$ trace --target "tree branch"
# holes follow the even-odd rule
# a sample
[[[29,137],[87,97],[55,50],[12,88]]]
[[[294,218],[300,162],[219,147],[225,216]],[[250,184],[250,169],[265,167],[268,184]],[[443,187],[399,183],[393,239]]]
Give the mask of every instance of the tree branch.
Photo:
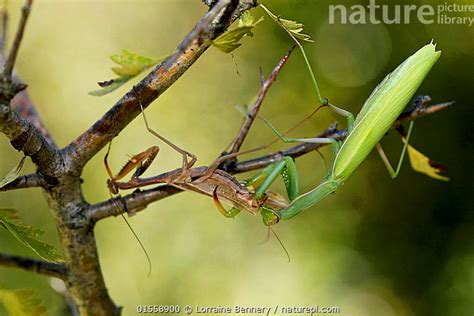
[[[428,105],[431,101],[431,97],[426,95],[420,95],[413,101],[414,105],[413,109],[411,109],[402,113],[397,120],[395,125],[396,125],[405,121],[410,121],[445,109],[455,104],[455,101],[445,102],[429,106]]]
[[[18,177],[18,178],[4,186],[5,187],[0,188],[0,191],[7,191],[19,189],[38,187],[42,187],[46,185],[47,184],[44,178],[40,175],[36,173],[32,174],[31,174]]]
[[[119,216],[124,209],[130,217],[131,216],[147,207],[147,205],[180,192],[183,190],[167,185],[159,187],[142,191],[138,190],[123,197],[112,199],[96,204],[92,205],[86,209],[85,216],[94,223],[104,218],[112,216]],[[116,203],[118,203],[120,208],[118,208]]]
[[[56,146],[51,136],[45,126],[29,96],[26,90],[23,90],[16,95],[11,101],[10,104],[13,110],[19,113],[31,123],[43,136],[46,140],[52,147],[56,147]],[[2,31],[0,39],[0,64],[5,64],[5,57],[4,53],[5,47],[7,40],[8,18],[8,13],[5,7],[0,12],[0,16],[2,28]],[[19,84],[21,82],[19,78],[14,69],[13,68],[12,80],[15,84]]]
[[[64,279],[66,275],[66,270],[64,265],[31,258],[11,255],[5,254],[0,254],[0,266],[17,268],[23,270],[37,273],[45,275],[52,276],[57,278]]]
[[[3,7],[0,11],[0,16],[2,28],[2,30],[0,38],[0,52],[3,54],[5,47],[7,39],[8,25],[8,19],[9,17],[5,1],[3,5]]]
[[[32,0],[27,0],[22,8],[22,13],[19,24],[9,56],[5,63],[3,74],[7,79],[11,79],[13,70],[20,46],[30,11],[31,6],[32,4]]]
[[[133,88],[138,94],[144,108],[156,99],[182,75],[201,55],[211,45],[210,41],[223,33],[232,22],[240,16],[242,12],[255,6],[256,0],[243,0],[237,1],[221,0],[208,12],[178,46],[175,52],[156,67],[142,80]],[[73,168],[80,169],[102,148],[122,131],[141,111],[135,92],[131,89],[101,118],[91,127],[66,147],[64,151],[66,158],[71,161]]]
[[[254,0],[221,0],[210,10],[184,39],[173,54],[159,65],[135,87],[126,94],[98,121],[63,150],[57,160],[57,184],[44,187],[45,195],[57,226],[68,272],[66,284],[81,315],[118,315],[122,311],[111,298],[104,281],[101,269],[93,227],[93,222],[85,216],[89,206],[82,195],[80,174],[84,165],[104,146],[134,119],[141,112],[138,97],[145,107],[147,106],[179,78],[199,57],[210,45],[209,40],[219,35],[245,10],[255,5]],[[138,91],[138,96],[133,91]]]
[[[294,45],[284,56],[276,66],[267,80],[263,80],[263,72],[261,72],[261,87],[257,96],[257,98],[249,113],[248,112],[247,117],[241,129],[234,142],[229,154],[237,153],[240,149],[258,113],[268,91],[270,87],[275,80],[280,71],[285,64],[288,59],[289,59],[290,55],[296,46]]]
[[[38,170],[45,175],[53,177],[58,168],[57,168],[62,162],[60,152],[49,143],[34,126],[19,114],[13,111],[9,106],[0,101],[0,130],[9,138],[11,143],[14,148],[20,151],[23,151],[26,156],[30,156],[33,162],[38,166]]]
[[[39,171],[48,176],[54,176],[58,164],[61,164],[62,160],[59,153],[55,147],[49,143],[35,127],[23,117],[11,109],[10,103],[14,96],[25,89],[26,85],[19,83],[13,83],[11,78],[16,58],[21,42],[32,2],[31,0],[26,0],[25,4],[22,9],[22,14],[20,22],[15,38],[14,43],[12,47],[3,72],[0,77],[0,130],[10,139],[12,146],[16,149],[24,152],[24,154],[31,157],[33,161],[38,167]],[[8,17],[4,13],[3,18]]]

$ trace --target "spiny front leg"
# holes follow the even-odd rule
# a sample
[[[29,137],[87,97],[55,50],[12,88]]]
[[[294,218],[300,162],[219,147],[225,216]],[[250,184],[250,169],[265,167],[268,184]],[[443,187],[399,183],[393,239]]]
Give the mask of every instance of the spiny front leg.
[[[293,159],[290,157],[284,157],[282,160],[274,162],[265,168],[259,173],[245,182],[246,186],[254,185],[255,183],[262,182],[256,189],[255,195],[257,199],[261,199],[266,193],[268,189],[280,174],[283,179],[287,193],[288,197],[292,200],[298,196],[299,194],[298,180],[296,166]]]
[[[159,151],[159,146],[153,146],[142,152],[133,156],[133,157],[126,162],[126,163],[116,175],[114,175],[108,163],[108,157],[110,152],[111,146],[110,142],[108,148],[106,155],[104,157],[104,164],[106,169],[109,176],[107,183],[109,190],[111,194],[118,194],[119,189],[116,184],[119,180],[123,178],[133,170],[136,169],[131,179],[136,179],[146,171],[157,155]]]
[[[240,214],[240,210],[234,207],[233,207],[229,210],[226,209],[222,204],[219,199],[217,194],[218,186],[216,186],[214,190],[212,195],[214,203],[222,215],[228,218],[234,218],[239,212]]]

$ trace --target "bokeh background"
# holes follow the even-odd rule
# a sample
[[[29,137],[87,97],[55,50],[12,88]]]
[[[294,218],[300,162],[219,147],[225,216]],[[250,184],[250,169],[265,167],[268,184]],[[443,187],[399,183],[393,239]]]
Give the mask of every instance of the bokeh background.
[[[329,4],[367,5],[369,1],[279,1],[263,1],[275,13],[304,22],[315,43],[306,45],[307,52],[319,79],[322,91],[331,101],[356,113],[377,83],[404,59],[433,38],[444,53],[418,92],[432,96],[434,102],[457,100],[453,108],[416,121],[413,145],[434,159],[449,166],[450,182],[440,182],[414,172],[406,163],[398,179],[391,180],[377,154],[372,154],[337,193],[294,219],[279,224],[275,229],[291,255],[290,264],[274,237],[264,244],[267,233],[259,218],[244,214],[231,221],[219,215],[210,199],[191,193],[182,193],[154,204],[130,220],[152,257],[153,269],[151,277],[147,277],[147,264],[142,252],[120,217],[103,220],[95,228],[104,277],[113,300],[124,308],[124,315],[136,315],[136,305],[151,304],[205,306],[338,306],[344,315],[472,315],[474,274],[472,167],[473,160],[472,115],[474,32],[468,25],[421,24],[415,19],[407,25],[345,25],[328,23]],[[98,119],[133,83],[105,97],[92,97],[86,93],[97,88],[96,82],[112,78],[110,55],[127,49],[156,58],[170,53],[207,10],[200,1],[179,0],[127,1],[44,0],[35,2],[18,59],[17,69],[48,128],[61,148],[66,145]],[[234,106],[248,103],[259,90],[259,65],[267,75],[291,44],[287,36],[258,8],[251,12],[266,19],[234,54],[235,60],[214,48],[209,49],[188,72],[147,110],[149,121],[156,130],[199,157],[199,164],[207,165],[222,151],[239,129],[242,117]],[[296,51],[271,89],[261,112],[281,130],[292,126],[315,107],[316,99],[300,53]],[[159,143],[163,151],[147,173],[151,175],[179,167],[180,157],[147,133],[140,117],[114,140],[110,161],[113,169],[118,170],[129,156]],[[19,209],[23,221],[46,230],[45,240],[59,246],[56,229],[40,189],[0,193],[0,206]],[[9,289],[33,287],[48,308],[48,315],[67,315],[67,306],[62,296],[51,288],[51,278],[0,267],[0,287]],[[87,165],[83,175],[86,201],[96,203],[109,198],[102,152]],[[302,192],[317,186],[325,174],[323,162],[316,152],[297,160]],[[325,110],[309,123],[294,132],[293,136],[312,136],[339,118]],[[6,138],[0,137],[0,174],[7,174],[22,156],[11,148]],[[34,256],[4,231],[0,231],[0,252]],[[258,121],[244,146],[251,148],[273,139],[272,133]],[[394,162],[402,146],[398,136],[393,131],[382,141]],[[9,1],[11,35],[18,20],[21,1]],[[445,1],[381,1],[377,4],[439,5]],[[330,148],[322,150],[328,162],[332,159]],[[30,161],[22,172],[32,172],[34,168]],[[280,182],[272,189],[284,193]],[[469,4],[469,0],[456,0],[457,4]],[[287,147],[280,143],[271,150]]]

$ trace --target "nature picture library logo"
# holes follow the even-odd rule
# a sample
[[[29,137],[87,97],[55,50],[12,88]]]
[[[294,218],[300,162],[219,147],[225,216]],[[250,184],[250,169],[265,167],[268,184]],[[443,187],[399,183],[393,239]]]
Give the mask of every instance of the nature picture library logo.
[[[443,24],[472,26],[474,23],[474,4],[465,4],[444,2],[443,4],[435,5],[426,4],[420,5],[411,4],[399,5],[395,5],[377,4],[376,0],[371,0],[367,6],[358,4],[350,6],[341,4],[329,5],[329,23],[334,24],[338,22],[342,24],[378,24],[382,23],[387,24],[409,24],[415,21],[418,21],[423,24]]]

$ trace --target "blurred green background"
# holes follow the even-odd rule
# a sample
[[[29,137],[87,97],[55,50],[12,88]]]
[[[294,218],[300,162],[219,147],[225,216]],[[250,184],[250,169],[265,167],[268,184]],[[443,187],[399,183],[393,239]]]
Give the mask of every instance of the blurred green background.
[[[328,24],[329,4],[367,5],[369,1],[261,1],[276,13],[305,23],[305,30],[316,42],[305,47],[319,79],[322,91],[334,103],[356,113],[377,83],[404,59],[433,38],[443,54],[418,92],[431,95],[434,102],[457,100],[453,108],[416,121],[413,138],[414,146],[437,161],[448,165],[451,182],[440,182],[414,172],[405,164],[400,176],[391,181],[378,155],[372,154],[336,194],[292,220],[280,223],[275,229],[291,255],[291,264],[274,237],[264,244],[267,232],[260,218],[244,214],[231,221],[219,215],[211,199],[191,193],[182,193],[154,204],[130,220],[152,257],[154,273],[147,278],[147,264],[142,252],[121,218],[110,218],[99,223],[95,229],[104,276],[114,302],[124,307],[124,315],[135,315],[137,304],[154,304],[216,306],[338,306],[344,315],[472,315],[474,274],[472,176],[473,164],[472,113],[474,30],[467,25],[420,24],[415,18],[410,24],[394,25],[378,24],[354,25]],[[98,119],[133,83],[105,97],[92,97],[86,93],[97,88],[96,82],[112,78],[110,55],[128,49],[144,55],[156,57],[169,54],[206,11],[201,1],[180,0],[126,1],[47,0],[35,1],[18,59],[17,70],[51,133],[62,148]],[[234,105],[248,103],[257,92],[259,85],[259,65],[267,75],[292,43],[287,36],[258,8],[251,12],[266,19],[234,54],[240,77],[231,57],[211,47],[188,72],[148,109],[147,114],[152,127],[199,157],[199,164],[208,165],[224,148],[238,131],[242,118]],[[292,126],[315,107],[316,99],[300,53],[296,50],[267,96],[261,113],[282,130]],[[181,157],[147,133],[140,117],[114,140],[110,161],[112,168],[117,171],[129,156],[158,143],[162,150],[147,176],[179,167]],[[56,229],[40,189],[0,193],[0,206],[19,209],[24,222],[46,229],[45,241],[58,245]],[[5,288],[34,288],[49,310],[47,315],[65,315],[67,310],[64,299],[50,287],[50,278],[0,267],[0,287]],[[109,198],[102,152],[86,166],[83,189],[87,202],[96,203]],[[317,186],[325,174],[322,160],[315,152],[297,160],[302,192]],[[324,110],[308,124],[294,132],[293,136],[312,136],[340,118]],[[21,157],[3,136],[0,140],[0,174],[5,175]],[[3,230],[0,234],[0,252],[30,256],[34,255]],[[251,148],[273,139],[272,133],[258,121],[244,146]],[[382,142],[394,162],[401,148],[401,142],[393,130]],[[22,1],[8,1],[11,16],[10,39],[16,26]],[[381,1],[377,4],[439,5],[445,1]],[[330,148],[322,150],[328,162],[332,159]],[[22,172],[32,172],[34,168],[30,161]],[[284,193],[281,183],[276,183],[275,190]],[[271,151],[288,146],[278,144]],[[457,0],[457,4],[473,2]]]

